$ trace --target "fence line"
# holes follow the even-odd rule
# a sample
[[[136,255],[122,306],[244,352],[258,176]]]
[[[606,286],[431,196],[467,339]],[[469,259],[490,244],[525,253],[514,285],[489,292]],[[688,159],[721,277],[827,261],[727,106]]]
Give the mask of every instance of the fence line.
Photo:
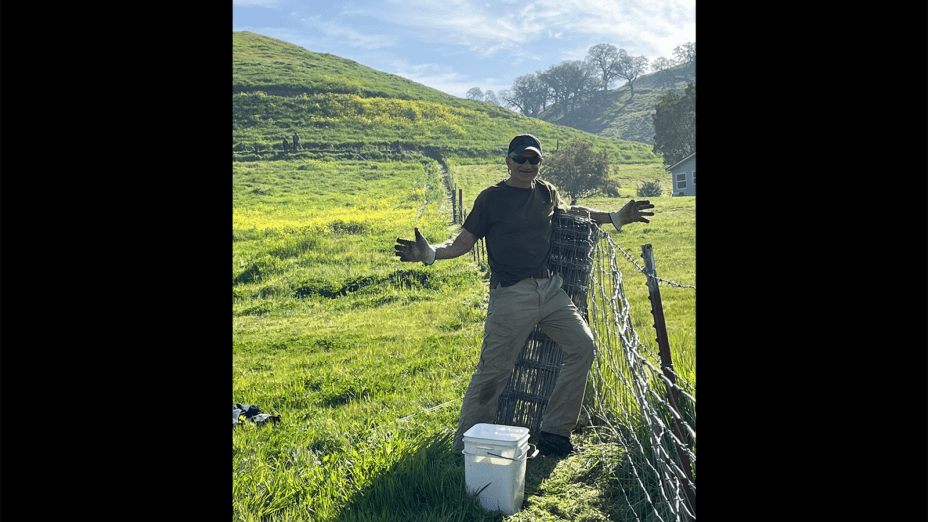
[[[618,267],[619,252],[630,258],[599,225],[586,218],[557,213],[553,224],[549,270],[564,277],[564,289],[584,316],[593,334],[597,352],[590,374],[588,392],[584,405],[588,414],[588,426],[598,438],[603,462],[622,491],[619,519],[641,521],[687,521],[695,518],[695,386],[674,371],[668,344],[657,357],[640,340],[633,327],[631,308],[623,287],[623,273]],[[499,400],[496,423],[528,427],[532,433],[538,431],[541,416],[559,372],[561,349],[536,328],[521,350],[509,381]],[[646,270],[631,261],[648,276],[648,285],[657,287],[656,269]],[[652,313],[662,317],[659,298],[652,300]],[[696,287],[676,284],[685,288]]]
[[[601,440],[603,449],[611,444],[621,448],[623,453],[618,459],[604,455],[604,461],[623,492],[626,518],[637,521],[666,520],[682,521],[695,519],[695,440],[695,386],[673,370],[672,364],[653,354],[640,340],[632,325],[630,305],[624,293],[623,276],[616,261],[620,252],[649,278],[649,283],[658,281],[684,288],[695,288],[659,278],[642,267],[607,234],[601,234],[594,256],[591,289],[588,306],[589,324],[598,349],[589,380],[592,397],[584,407],[591,408],[591,427]],[[678,393],[678,402],[671,398]]]

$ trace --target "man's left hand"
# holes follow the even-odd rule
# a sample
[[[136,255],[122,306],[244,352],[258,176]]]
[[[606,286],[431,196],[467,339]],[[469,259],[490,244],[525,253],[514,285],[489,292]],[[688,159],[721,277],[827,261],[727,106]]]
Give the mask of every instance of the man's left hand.
[[[654,208],[654,205],[647,200],[636,201],[632,199],[617,212],[610,212],[610,216],[614,225],[617,230],[621,230],[622,225],[637,222],[649,223],[649,220],[643,216],[653,216],[655,212],[646,212],[643,210]]]

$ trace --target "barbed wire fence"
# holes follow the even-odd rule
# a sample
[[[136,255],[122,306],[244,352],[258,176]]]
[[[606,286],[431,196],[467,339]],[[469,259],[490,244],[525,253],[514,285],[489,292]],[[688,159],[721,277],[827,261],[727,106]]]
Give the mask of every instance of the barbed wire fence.
[[[657,277],[650,245],[642,245],[643,267],[594,222],[587,218],[557,212],[553,218],[549,271],[563,278],[563,288],[590,326],[598,351],[591,369],[584,406],[586,428],[592,430],[599,443],[595,446],[621,494],[617,507],[621,520],[652,521],[685,521],[695,519],[695,385],[674,372],[663,316],[658,283],[696,290],[694,285],[685,285]],[[539,433],[542,413],[556,383],[562,359],[561,348],[536,326],[522,348],[506,388],[499,397],[496,424],[529,427],[531,434]],[[660,354],[656,355],[640,340],[634,328],[631,307],[625,293],[623,272],[618,268],[622,256],[646,275]]]
[[[593,255],[591,280],[587,308],[588,323],[596,341],[598,352],[591,370],[589,394],[584,406],[589,409],[590,426],[602,442],[600,448],[620,448],[620,455],[604,454],[602,460],[618,483],[624,499],[624,519],[640,521],[683,521],[695,519],[695,444],[696,390],[694,385],[674,371],[664,331],[662,340],[663,316],[657,283],[695,290],[695,286],[682,284],[657,277],[652,258],[650,266],[642,267],[607,234],[600,230]],[[617,261],[621,255],[647,276],[652,309],[662,354],[656,356],[640,339],[632,324],[631,308],[623,286],[624,278]],[[650,245],[643,245],[643,257],[647,258]]]

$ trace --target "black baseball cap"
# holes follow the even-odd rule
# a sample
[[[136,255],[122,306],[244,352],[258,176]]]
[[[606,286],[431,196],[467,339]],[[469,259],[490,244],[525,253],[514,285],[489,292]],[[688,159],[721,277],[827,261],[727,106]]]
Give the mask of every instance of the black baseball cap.
[[[509,149],[507,155],[518,155],[527,150],[533,150],[541,157],[543,154],[541,145],[538,139],[532,135],[528,134],[522,134],[513,138],[509,145]]]

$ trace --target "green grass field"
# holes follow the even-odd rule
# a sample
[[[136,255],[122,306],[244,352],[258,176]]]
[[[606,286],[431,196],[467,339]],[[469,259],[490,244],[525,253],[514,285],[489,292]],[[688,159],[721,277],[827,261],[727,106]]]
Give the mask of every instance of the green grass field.
[[[456,235],[439,163],[421,156],[393,156],[394,161],[327,160],[324,155],[304,153],[281,159],[238,158],[233,164],[233,403],[257,404],[264,412],[282,415],[279,425],[243,425],[233,428],[233,520],[327,521],[415,520],[471,521],[502,520],[501,514],[484,512],[464,490],[463,458],[449,452],[461,399],[478,358],[487,298],[486,276],[469,256],[425,266],[400,263],[392,253],[396,237],[410,237],[416,225],[433,244]],[[525,509],[512,520],[597,520],[617,514],[616,490],[594,452],[559,461],[537,459],[529,463]],[[640,244],[653,244],[659,276],[695,286],[695,198],[652,197],[656,213],[649,225],[637,224],[609,234],[640,263]],[[695,289],[661,288],[677,369],[695,384]],[[654,344],[645,279],[629,261],[618,260],[641,338]],[[502,166],[451,163],[451,175],[463,191],[467,211],[480,188],[506,177]],[[654,164],[621,166],[615,176],[622,181],[621,199],[595,199],[579,203],[613,211],[634,195],[634,184],[660,178],[663,169]]]
[[[458,98],[336,56],[313,53],[283,41],[247,32],[233,32],[232,247],[233,403],[253,404],[281,419],[276,425],[241,424],[233,428],[233,521],[499,521],[503,515],[485,512],[465,490],[464,457],[450,452],[462,397],[479,356],[488,297],[486,269],[469,255],[431,265],[399,263],[392,249],[397,237],[412,237],[417,226],[433,244],[456,236],[460,225],[453,225],[448,189],[460,187],[468,213],[479,190],[506,177],[502,158],[511,136],[527,132],[539,137],[547,151],[583,138],[610,155],[621,196],[580,201],[579,205],[616,211],[647,181],[660,181],[666,195],[651,199],[657,212],[652,221],[606,232],[640,265],[641,244],[652,243],[659,277],[695,286],[695,198],[670,198],[670,178],[648,144],[602,137],[520,115],[503,108]],[[627,502],[608,466],[627,476],[627,459],[614,443],[602,442],[583,429],[573,439],[585,451],[564,460],[538,458],[527,463],[524,509],[510,521],[624,520]],[[695,290],[660,286],[676,372],[695,385]],[[621,253],[616,263],[623,272],[635,330],[651,351],[657,350],[645,278]],[[285,155],[280,142],[299,132],[304,150]]]

